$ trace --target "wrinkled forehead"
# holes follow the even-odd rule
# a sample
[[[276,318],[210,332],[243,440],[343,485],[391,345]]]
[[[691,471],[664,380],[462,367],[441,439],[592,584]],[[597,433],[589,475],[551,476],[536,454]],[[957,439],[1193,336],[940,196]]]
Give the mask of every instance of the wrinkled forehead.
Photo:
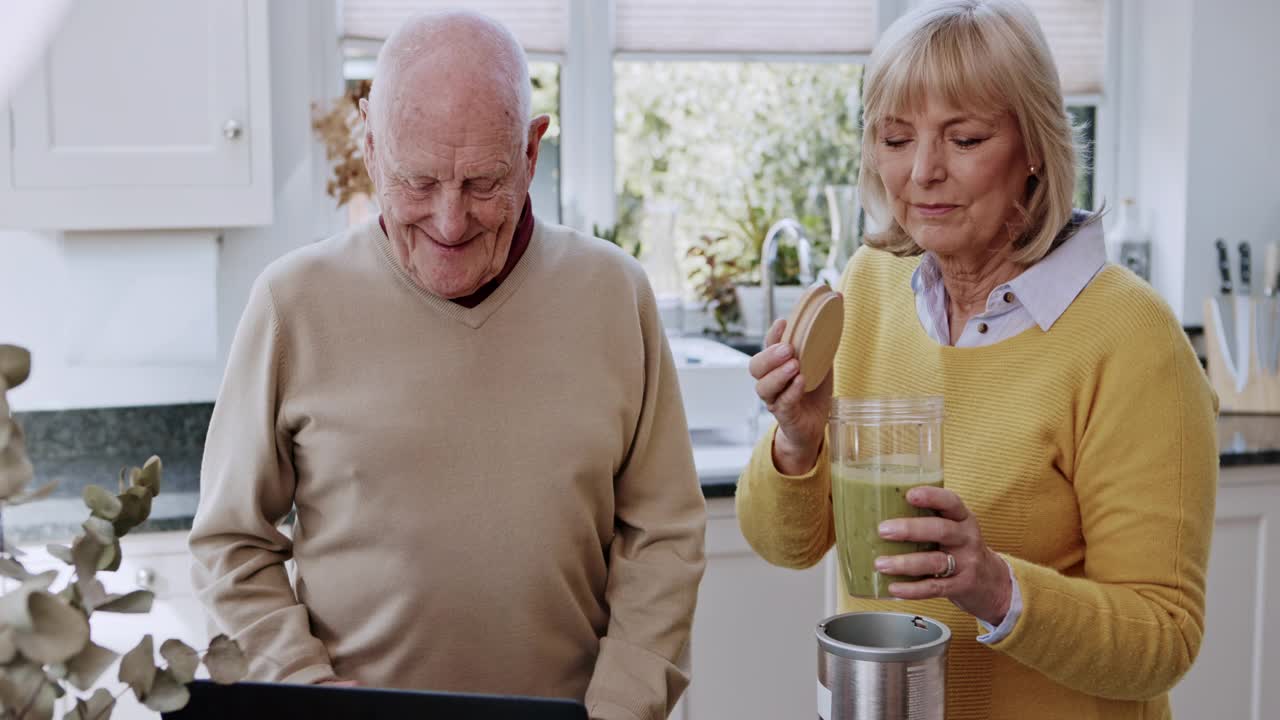
[[[470,66],[424,56],[416,62],[396,68],[378,90],[376,113],[377,126],[391,143],[434,142],[452,145],[505,144],[517,150],[521,147],[525,126],[524,119],[518,117],[520,104],[519,95],[511,82],[490,68]]]

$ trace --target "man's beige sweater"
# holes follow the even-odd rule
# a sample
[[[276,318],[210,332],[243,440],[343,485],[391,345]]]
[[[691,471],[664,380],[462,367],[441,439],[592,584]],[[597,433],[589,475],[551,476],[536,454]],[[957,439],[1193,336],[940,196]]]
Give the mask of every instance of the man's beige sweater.
[[[650,288],[641,267],[614,246],[563,227],[540,223],[515,271],[482,303],[471,310],[425,292],[397,264],[385,234],[372,222],[278,259],[258,279],[232,346],[227,372],[210,426],[202,469],[201,500],[190,538],[197,590],[219,624],[246,648],[254,679],[299,682],[344,678],[372,686],[563,697],[585,700],[594,718],[664,718],[687,684],[687,651],[697,587],[702,574],[705,515],[675,373]],[[291,540],[277,527],[296,505]],[[283,563],[296,560],[296,594]]]

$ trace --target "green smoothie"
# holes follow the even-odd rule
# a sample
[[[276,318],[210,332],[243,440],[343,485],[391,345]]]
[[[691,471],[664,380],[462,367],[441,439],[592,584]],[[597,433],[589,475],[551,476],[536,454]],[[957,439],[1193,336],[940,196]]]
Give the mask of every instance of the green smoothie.
[[[942,470],[926,470],[912,465],[859,463],[855,464],[833,464],[832,470],[833,509],[836,530],[837,556],[847,591],[853,596],[875,598],[890,598],[888,587],[891,582],[915,580],[919,578],[880,574],[873,565],[875,557],[936,550],[937,544],[883,540],[879,535],[878,526],[882,521],[895,518],[924,517],[936,515],[933,511],[915,507],[907,501],[906,494],[913,487],[924,486],[943,487]]]

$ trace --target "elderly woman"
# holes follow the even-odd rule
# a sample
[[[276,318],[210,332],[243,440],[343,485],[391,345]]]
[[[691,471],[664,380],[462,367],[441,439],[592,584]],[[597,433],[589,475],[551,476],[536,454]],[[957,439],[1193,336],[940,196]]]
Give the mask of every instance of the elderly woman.
[[[873,55],[866,76],[861,194],[876,226],[843,278],[845,324],[833,375],[808,395],[791,346],[780,342],[783,323],[775,324],[750,366],[760,395],[779,423],[759,444],[739,483],[737,504],[742,531],[758,553],[774,564],[802,569],[820,561],[834,543],[831,485],[824,431],[834,396],[944,396],[945,488],[914,488],[907,500],[937,517],[890,519],[878,528],[885,539],[937,543],[940,550],[877,558],[879,572],[915,578],[889,586],[897,601],[871,601],[840,595],[840,609],[907,611],[944,620],[953,632],[947,671],[947,718],[1168,718],[1168,692],[1189,668],[1203,639],[1205,582],[1216,482],[1215,399],[1175,316],[1151,288],[1124,269],[1106,264],[1099,222],[1071,207],[1076,166],[1074,137],[1053,61],[1034,15],[1017,0],[956,0],[925,7],[894,23]]]

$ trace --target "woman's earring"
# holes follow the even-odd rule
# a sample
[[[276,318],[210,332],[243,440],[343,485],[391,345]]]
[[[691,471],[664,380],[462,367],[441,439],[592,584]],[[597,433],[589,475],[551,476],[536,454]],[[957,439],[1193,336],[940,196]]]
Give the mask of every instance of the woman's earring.
[[[1033,176],[1037,175],[1036,174],[1037,168],[1035,165],[1030,165],[1029,168],[1029,174]]]

